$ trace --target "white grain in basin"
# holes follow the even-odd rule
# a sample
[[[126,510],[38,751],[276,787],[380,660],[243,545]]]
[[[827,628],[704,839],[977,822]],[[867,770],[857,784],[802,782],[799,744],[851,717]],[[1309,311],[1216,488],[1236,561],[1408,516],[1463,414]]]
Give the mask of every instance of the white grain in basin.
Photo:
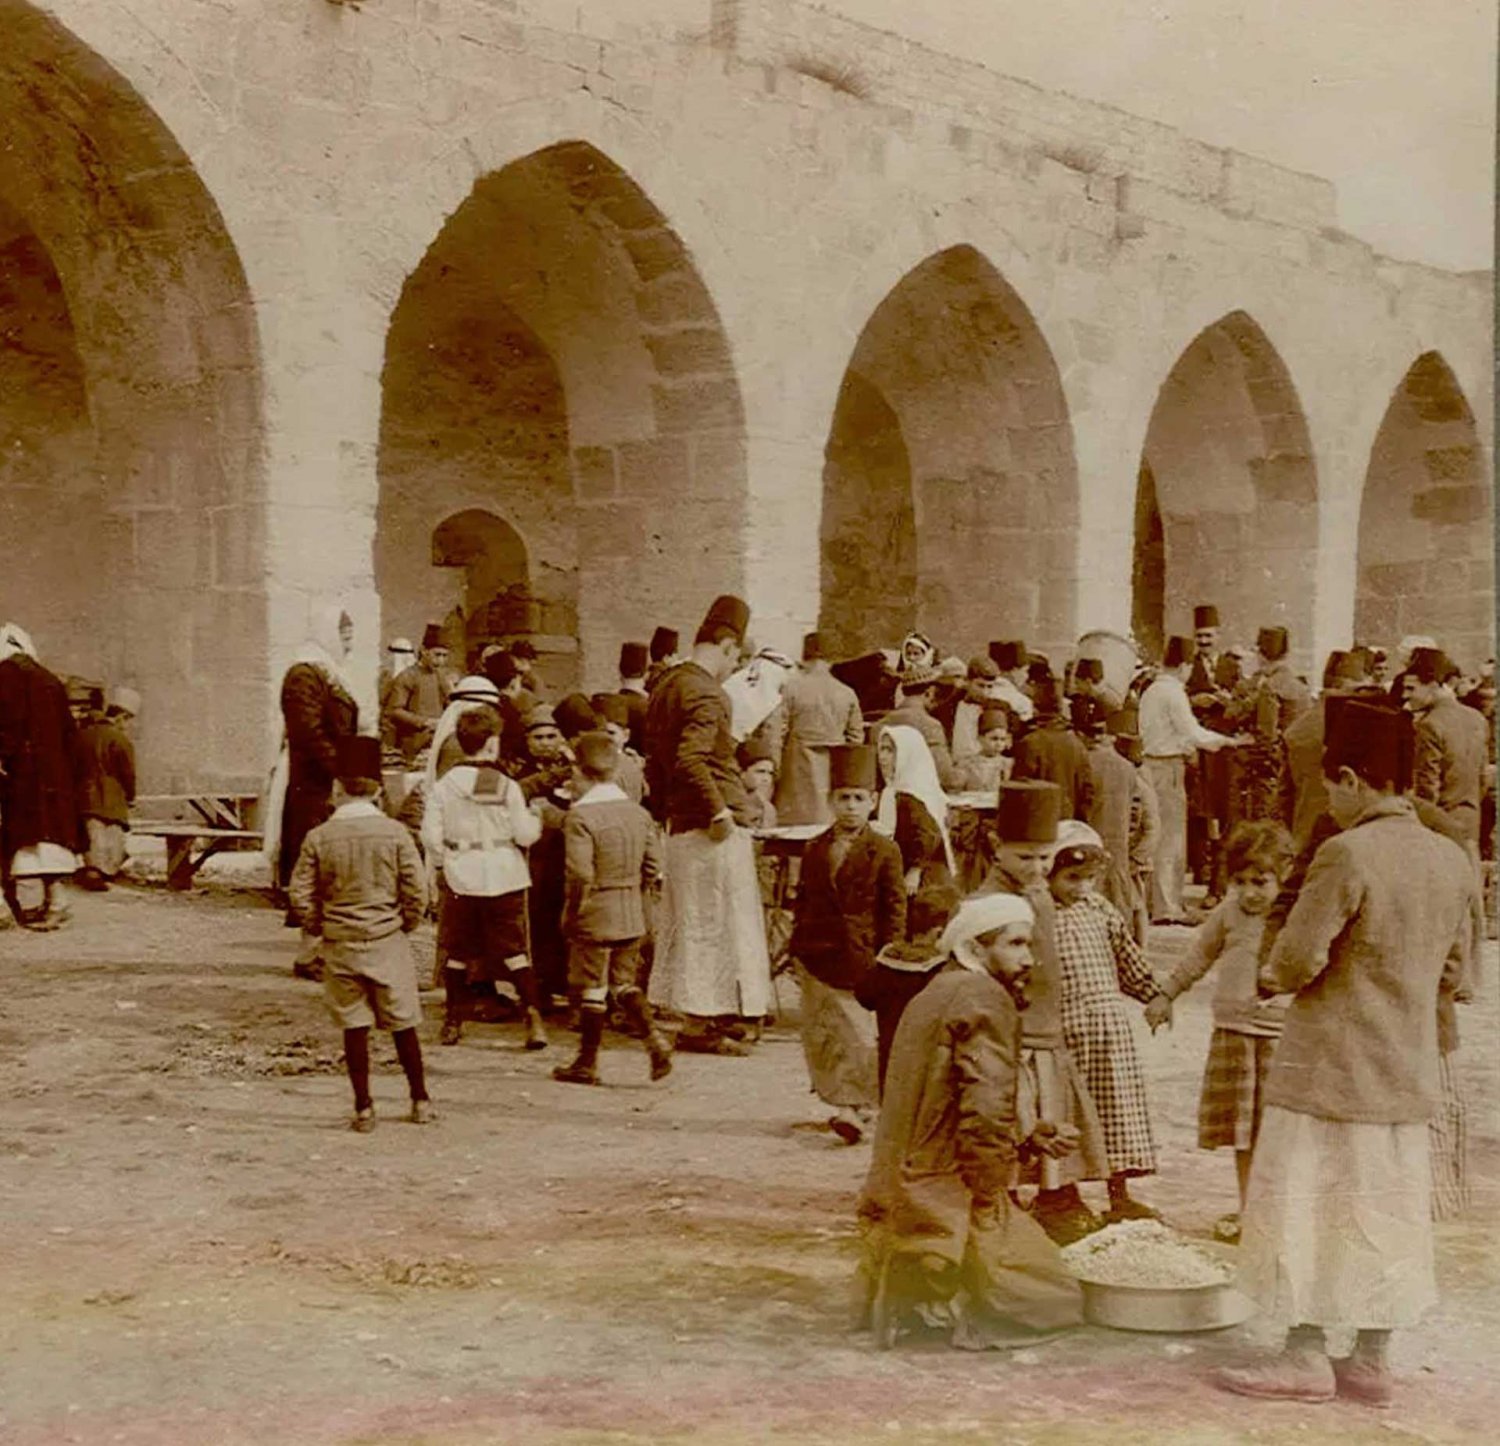
[[[1198,1244],[1183,1237],[1157,1221],[1125,1221],[1093,1234],[1061,1251],[1065,1267],[1078,1278],[1100,1284],[1166,1290],[1224,1285],[1232,1279],[1232,1267]]]

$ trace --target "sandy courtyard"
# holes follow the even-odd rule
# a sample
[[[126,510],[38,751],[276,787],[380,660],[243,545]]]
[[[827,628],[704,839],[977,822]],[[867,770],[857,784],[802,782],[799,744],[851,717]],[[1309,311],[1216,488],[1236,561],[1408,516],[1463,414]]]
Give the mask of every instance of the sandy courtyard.
[[[375,1050],[378,1129],[366,1138],[346,1131],[347,1089],[319,990],[289,977],[292,937],[257,893],[230,886],[227,871],[186,897],[138,886],[74,900],[74,926],[53,936],[0,928],[0,1281],[0,1440],[15,1443],[709,1443],[1489,1441],[1500,1400],[1492,1365],[1500,1327],[1500,1272],[1490,1232],[1497,1215],[1497,965],[1490,944],[1482,1003],[1465,1012],[1477,1201],[1471,1219],[1439,1228],[1443,1306],[1422,1331],[1399,1341],[1402,1393],[1395,1411],[1257,1406],[1214,1393],[1204,1372],[1257,1339],[1255,1328],[1181,1339],[1091,1331],[1013,1358],[912,1349],[881,1355],[846,1329],[854,1199],[868,1156],[819,1130],[795,1034],[781,1025],[751,1060],[684,1057],[664,1086],[648,1085],[644,1055],[615,1039],[603,1062],[609,1088],[585,1090],[549,1079],[570,1037],[539,1057],[523,1054],[515,1027],[473,1027],[459,1049],[436,1047],[438,995],[429,995],[424,1041],[440,1124],[421,1130],[400,1120],[404,1089],[386,1038]],[[1233,1204],[1233,1161],[1194,1149],[1197,1091],[1209,1024],[1203,988],[1154,1041],[1141,1032],[1165,1168],[1141,1191],[1182,1227],[1201,1231]]]

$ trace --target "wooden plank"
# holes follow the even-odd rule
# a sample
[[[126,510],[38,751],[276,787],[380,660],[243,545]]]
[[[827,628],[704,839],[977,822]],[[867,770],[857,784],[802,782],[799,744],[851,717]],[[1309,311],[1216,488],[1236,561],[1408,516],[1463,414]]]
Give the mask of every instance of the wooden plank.
[[[130,832],[150,837],[200,839],[262,839],[262,831],[237,828],[219,828],[176,820],[151,820],[131,819]]]

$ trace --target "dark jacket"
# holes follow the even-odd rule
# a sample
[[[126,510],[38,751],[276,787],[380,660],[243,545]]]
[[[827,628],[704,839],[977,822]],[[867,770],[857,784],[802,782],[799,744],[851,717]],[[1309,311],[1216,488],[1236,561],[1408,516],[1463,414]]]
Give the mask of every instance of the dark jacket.
[[[0,663],[0,872],[18,850],[48,841],[77,852],[82,846],[80,817],[77,805],[73,752],[75,729],[63,683],[27,654],[17,653]]]
[[[1243,672],[1238,657],[1232,653],[1224,652],[1219,655],[1211,669],[1203,655],[1195,656],[1186,685],[1187,694],[1200,723],[1216,731],[1223,731],[1225,703],[1208,697],[1216,691],[1232,695],[1243,680]]]
[[[116,725],[101,718],[79,729],[75,737],[74,764],[80,815],[122,825],[128,823],[130,806],[136,794],[135,754],[131,741]]]
[[[288,882],[307,833],[331,815],[338,741],[357,732],[358,706],[352,697],[315,664],[300,663],[290,666],[281,685],[281,705],[288,748],[288,780],[279,853],[281,883]]]
[[[1053,719],[1035,726],[1015,747],[1012,781],[1040,780],[1055,783],[1061,791],[1064,816],[1083,821],[1090,815],[1093,793],[1092,775],[1086,747],[1063,719]]]
[[[647,717],[647,789],[653,814],[673,832],[706,828],[728,807],[740,827],[751,827],[750,811],[737,762],[728,699],[720,685],[700,666],[689,660],[662,675],[650,699]]]
[[[832,828],[814,839],[805,851],[800,872],[790,953],[815,977],[830,987],[854,991],[868,974],[880,949],[904,937],[907,911],[901,856],[896,844],[867,826],[853,839],[836,875],[831,872]]]

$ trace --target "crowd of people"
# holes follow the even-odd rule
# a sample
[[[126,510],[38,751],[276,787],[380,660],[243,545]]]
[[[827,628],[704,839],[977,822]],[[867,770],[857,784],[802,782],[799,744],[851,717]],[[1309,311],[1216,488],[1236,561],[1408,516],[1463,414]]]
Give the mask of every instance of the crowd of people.
[[[362,719],[346,669],[351,620],[332,608],[286,673],[280,694],[286,735],[268,796],[266,847],[300,944],[294,972],[321,981],[343,1036],[357,1131],[374,1129],[368,1034],[392,1030],[417,1124],[435,1119],[423,1072],[418,966],[408,938],[429,914],[438,922],[432,978],[446,993],[441,1045],[459,1046],[470,1023],[516,1020],[528,1050],[545,1050],[558,1027],[577,1031],[576,1054],[552,1072],[559,1082],[596,1086],[609,1022],[640,1040],[653,1081],[670,1075],[678,1050],[735,1057],[754,1051],[773,999],[765,841],[797,843],[790,940],[808,1077],[839,1140],[874,1144],[862,1199],[864,1319],[882,1345],[932,1330],[967,1348],[1035,1342],[1080,1321],[1079,1291],[1058,1250],[1110,1224],[1156,1216],[1132,1187],[1160,1164],[1135,1023],[1168,1024],[1175,1000],[1213,972],[1213,1028],[1202,1081],[1199,1145],[1234,1152],[1240,1207],[1215,1232],[1240,1246],[1242,1288],[1290,1327],[1283,1354],[1223,1378],[1226,1388],[1262,1398],[1390,1400],[1389,1332],[1414,1323],[1434,1299],[1432,1219],[1464,1209],[1467,1187],[1455,1006],[1472,997],[1485,921],[1482,881],[1493,838],[1493,664],[1467,680],[1432,638],[1333,653],[1315,691],[1294,669],[1285,628],[1261,628],[1253,651],[1222,649],[1215,608],[1123,682],[1083,649],[1060,670],[1013,638],[964,663],[914,633],[895,651],[835,662],[811,633],[797,662],[749,643],[749,607],[717,598],[684,651],[671,628],[621,648],[616,689],[549,700],[529,643],[484,647],[455,671],[440,628],[390,646],[378,720]],[[7,899],[43,845],[82,846],[77,785],[67,833],[27,821],[25,733],[63,723],[67,707],[19,631],[8,631],[0,678]],[[1194,927],[1185,952],[1153,958],[1151,925]],[[1355,1355],[1330,1363],[1324,1330],[1356,1328]]]

